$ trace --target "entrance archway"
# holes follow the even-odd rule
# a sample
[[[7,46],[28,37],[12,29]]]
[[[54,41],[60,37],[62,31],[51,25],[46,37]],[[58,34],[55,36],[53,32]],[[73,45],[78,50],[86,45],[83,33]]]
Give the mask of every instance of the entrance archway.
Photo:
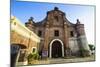
[[[27,47],[22,44],[11,44],[11,67],[15,67],[16,63],[16,61],[17,63],[20,57],[19,55],[22,55],[20,53],[21,49],[26,49]],[[23,58],[22,57],[22,59],[23,59]]]
[[[64,57],[64,47],[63,42],[59,39],[56,39],[52,40],[50,44],[49,57],[51,58],[55,58]]]

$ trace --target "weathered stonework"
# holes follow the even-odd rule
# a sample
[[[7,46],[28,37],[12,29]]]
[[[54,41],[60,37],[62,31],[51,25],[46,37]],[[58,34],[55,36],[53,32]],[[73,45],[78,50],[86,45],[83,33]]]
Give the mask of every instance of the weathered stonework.
[[[33,48],[37,49],[35,51],[39,50],[38,49],[38,47],[40,40],[40,39],[35,33],[28,29],[31,29],[31,28],[27,29],[29,28],[26,27],[22,24],[21,23],[17,18],[12,16],[11,19],[11,23],[10,21],[11,25],[11,31],[10,32],[11,36],[10,39],[11,37],[10,43],[11,41],[11,63],[18,62],[15,64],[21,65],[19,64],[23,65],[27,65],[28,63],[27,56],[31,53],[33,52]],[[28,26],[32,26],[32,29],[35,28],[31,25],[30,25]],[[30,22],[32,25],[33,21],[32,23]],[[11,66],[14,67],[16,66]]]
[[[40,46],[39,50],[40,48],[39,52],[41,56],[50,57],[51,59],[54,55],[51,54],[54,52],[55,52],[55,57],[63,57],[63,52],[64,54],[64,56],[77,55],[79,55],[80,48],[82,48],[88,51],[89,51],[89,47],[88,47],[86,38],[84,28],[84,24],[81,24],[79,20],[77,18],[77,20],[76,24],[74,24],[69,21],[68,20],[66,17],[65,13],[61,11],[56,7],[55,6],[54,10],[48,11],[47,14],[46,18],[40,22],[36,22],[32,20],[34,19],[32,19],[25,23],[25,24],[27,27],[38,35],[40,30],[41,32],[40,31],[41,37],[40,35],[41,39]],[[54,40],[55,40],[54,42],[59,43],[54,46],[56,47],[54,48],[52,46],[53,45],[55,44],[53,42],[52,44],[50,47],[50,43]],[[54,51],[52,51],[54,49],[56,48],[58,44],[59,44],[63,47],[65,48],[57,47],[59,48]],[[60,50],[59,52],[60,49],[64,49],[65,50],[61,53],[62,55],[59,54]],[[64,43],[63,44],[63,45],[60,44]],[[50,51],[51,49],[51,52]],[[58,51],[58,54],[57,52]]]

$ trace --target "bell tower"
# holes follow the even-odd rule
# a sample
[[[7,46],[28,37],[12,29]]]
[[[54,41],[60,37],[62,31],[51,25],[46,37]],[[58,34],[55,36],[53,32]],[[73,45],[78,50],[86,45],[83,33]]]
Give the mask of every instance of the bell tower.
[[[78,20],[80,19],[77,19],[76,27],[77,31],[77,35],[79,47],[80,47],[80,51],[84,51],[82,52],[84,56],[84,53],[86,55],[90,55],[90,51],[89,48],[86,37],[84,28],[84,24],[80,24],[82,23]]]

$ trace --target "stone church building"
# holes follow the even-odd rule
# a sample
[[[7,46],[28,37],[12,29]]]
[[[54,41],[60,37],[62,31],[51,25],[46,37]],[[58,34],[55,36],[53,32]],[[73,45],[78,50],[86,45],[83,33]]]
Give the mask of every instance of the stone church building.
[[[75,24],[71,22],[66,18],[66,14],[60,10],[58,9],[60,8],[56,7],[53,10],[49,11],[48,11],[46,16],[43,20],[39,22],[35,22],[33,19],[33,17],[29,17],[31,18],[28,20],[29,21],[25,23],[25,26],[29,28],[30,30],[35,32],[41,39],[38,50],[39,50],[39,53],[42,57],[57,58],[68,56],[80,56],[82,53],[87,54],[85,55],[90,55],[90,52],[87,41],[84,28],[84,24],[81,24],[79,20],[80,19],[77,19],[76,24]],[[83,52],[82,51],[83,49]]]

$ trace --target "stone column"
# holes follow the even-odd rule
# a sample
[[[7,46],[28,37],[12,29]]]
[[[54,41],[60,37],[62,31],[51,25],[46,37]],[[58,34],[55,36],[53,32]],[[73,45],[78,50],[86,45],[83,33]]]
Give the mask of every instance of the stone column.
[[[45,38],[44,36],[45,41],[44,39],[44,44],[42,52],[42,56],[43,58],[47,58],[48,56],[48,49],[49,37],[49,28],[48,27],[50,26],[46,25],[45,32]]]
[[[64,42],[65,46],[64,44],[65,48],[65,55],[67,56],[68,49],[67,51],[68,47],[69,49],[68,40],[68,31],[67,24],[68,23],[64,22]]]

